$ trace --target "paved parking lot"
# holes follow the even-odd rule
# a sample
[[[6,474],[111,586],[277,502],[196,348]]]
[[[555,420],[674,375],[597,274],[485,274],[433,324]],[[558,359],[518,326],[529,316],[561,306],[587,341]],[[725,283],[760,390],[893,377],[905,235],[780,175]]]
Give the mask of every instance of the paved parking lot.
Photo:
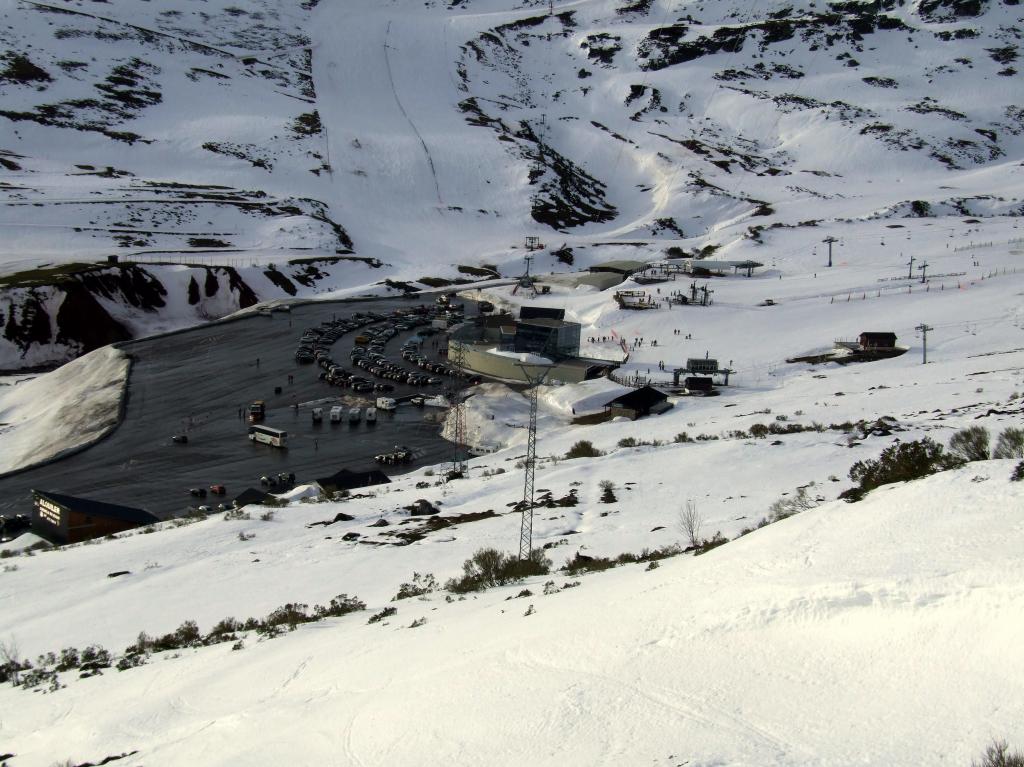
[[[378,394],[358,394],[318,381],[319,366],[297,364],[293,356],[304,327],[358,312],[385,312],[417,304],[411,301],[385,300],[370,302],[306,304],[291,311],[202,327],[181,334],[130,343],[124,349],[134,357],[125,420],[109,438],[81,453],[45,467],[0,480],[0,514],[29,513],[31,506],[30,489],[37,488],[146,508],[160,517],[175,516],[197,501],[188,495],[188,488],[224,483],[228,499],[250,486],[259,487],[259,476],[273,472],[294,472],[299,483],[346,468],[376,467],[373,456],[404,444],[420,457],[404,467],[382,467],[389,473],[449,459],[453,447],[439,437],[439,424],[424,422],[426,414],[441,415],[443,410],[403,405],[392,415],[380,412],[377,425],[328,424],[326,410],[330,404],[369,405]],[[247,425],[238,412],[257,398],[267,401],[266,425],[288,431],[288,450],[252,443],[247,436]],[[332,358],[347,368],[354,332],[341,337],[332,347]],[[400,333],[386,345],[386,356],[400,361],[399,348],[412,331]],[[397,386],[393,396],[440,391],[447,382],[438,387]],[[324,399],[325,423],[314,425],[311,419],[311,403]],[[171,436],[186,432],[189,444],[173,444]]]

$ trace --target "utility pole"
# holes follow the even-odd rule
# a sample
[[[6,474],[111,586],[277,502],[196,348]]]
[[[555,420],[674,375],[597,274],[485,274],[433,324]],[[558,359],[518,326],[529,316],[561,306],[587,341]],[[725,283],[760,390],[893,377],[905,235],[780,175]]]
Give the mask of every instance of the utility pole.
[[[529,399],[530,405],[527,451],[524,463],[524,490],[521,505],[521,525],[519,547],[519,561],[528,560],[532,551],[532,537],[535,481],[536,443],[538,400],[539,388],[552,366],[529,365],[521,364],[519,366],[527,382],[531,387]]]
[[[454,448],[451,473],[455,477],[462,476],[466,468],[465,449],[465,402],[462,396],[462,377],[454,377],[450,393],[453,422],[453,438]],[[449,352],[448,361],[461,374],[465,368],[465,347],[463,341],[455,341],[454,334],[450,332],[448,346]]]
[[[922,273],[920,282],[923,284],[926,282],[926,270],[928,266],[927,262],[921,262],[923,263],[917,268],[920,269]]]
[[[832,257],[832,244],[837,242],[836,238],[830,236],[821,241],[828,245],[828,260],[827,267],[831,268],[833,266]]]
[[[913,265],[916,260],[912,254],[908,263],[908,280],[912,279],[913,269]]]
[[[923,323],[914,328],[922,334],[923,342],[923,355],[922,364],[927,364],[927,333],[935,328]]]

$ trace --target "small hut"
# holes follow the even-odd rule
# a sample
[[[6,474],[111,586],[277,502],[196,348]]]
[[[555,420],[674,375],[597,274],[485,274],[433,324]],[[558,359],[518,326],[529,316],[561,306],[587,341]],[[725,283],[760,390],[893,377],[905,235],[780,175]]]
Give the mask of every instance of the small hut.
[[[605,410],[610,413],[611,418],[623,416],[632,420],[649,415],[658,414],[672,408],[672,404],[668,402],[668,394],[650,386],[644,386],[633,390],[610,401],[604,405]]]

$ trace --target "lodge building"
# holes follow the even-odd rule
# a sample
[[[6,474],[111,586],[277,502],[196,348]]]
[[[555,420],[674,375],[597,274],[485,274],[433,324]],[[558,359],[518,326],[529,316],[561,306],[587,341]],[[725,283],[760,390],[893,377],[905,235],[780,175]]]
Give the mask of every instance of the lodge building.
[[[33,490],[34,501],[31,522],[31,531],[52,543],[62,545],[97,538],[161,521],[145,510],[46,491]]]

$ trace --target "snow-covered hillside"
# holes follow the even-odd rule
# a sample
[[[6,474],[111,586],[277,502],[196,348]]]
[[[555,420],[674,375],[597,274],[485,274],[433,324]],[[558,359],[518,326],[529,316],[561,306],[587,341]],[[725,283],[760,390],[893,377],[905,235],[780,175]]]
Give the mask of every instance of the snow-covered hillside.
[[[0,668],[12,653],[36,665],[35,688],[0,686],[0,761],[19,767],[126,757],[116,764],[338,764],[968,765],[994,737],[1023,747],[1024,483],[1009,480],[1020,460],[980,460],[844,504],[851,466],[925,436],[941,444],[969,425],[997,434],[1024,425],[1023,92],[1018,83],[1023,6],[999,0],[756,3],[661,0],[306,0],[161,0],[142,4],[0,1],[0,370],[58,363],[109,342],[215,319],[264,301],[399,292],[522,273],[525,236],[542,239],[531,266],[551,291],[538,296],[495,280],[471,294],[513,311],[525,304],[560,309],[581,325],[582,355],[621,362],[618,378],[667,386],[689,359],[713,357],[733,372],[716,397],[672,396],[669,412],[635,421],[585,422],[626,386],[607,379],[541,390],[533,542],[552,561],[552,574],[466,596],[442,589],[392,602],[402,584],[447,581],[481,548],[518,549],[528,406],[527,394],[493,382],[468,390],[466,438],[479,451],[462,479],[445,480],[445,465],[420,469],[344,500],[322,500],[307,486],[282,506],[183,519],[52,551],[0,551]],[[106,349],[71,366],[0,392],[0,461],[61,446],[52,430],[113,411],[126,362]],[[760,263],[751,275],[692,277],[599,290],[573,273],[609,259],[681,262],[689,256]],[[263,618],[284,605],[327,605],[341,593],[364,600],[367,610],[308,623],[271,640],[224,619]],[[903,355],[843,366],[820,356],[868,331],[895,333]],[[64,648],[107,647],[113,664],[97,675],[52,670]],[[688,505],[701,515],[700,540],[723,544],[694,557],[678,522]],[[642,561],[584,575],[560,570],[568,562],[639,554]],[[668,303],[692,285],[710,290],[708,307]],[[645,310],[622,309],[615,290],[646,293]],[[803,511],[780,522],[772,504],[797,501]],[[182,626],[176,649],[143,651]],[[566,457],[584,440],[597,457]],[[196,646],[220,624],[216,645]]]
[[[577,268],[613,256],[618,242],[633,257],[652,258],[671,245],[687,250],[752,243],[767,251],[787,228],[817,225],[816,242],[864,219],[880,234],[889,219],[970,217],[1019,216],[1024,104],[1015,85],[1021,31],[1019,6],[1000,2],[761,3],[604,0],[556,3],[485,0],[383,4],[370,0],[343,3],[167,0],[144,7],[5,1],[0,77],[1,271],[104,257],[238,267],[355,253],[364,260],[331,280],[332,286],[381,292],[385,280],[453,279],[483,264],[516,275],[523,235],[538,235],[549,247],[536,258],[540,269],[562,266],[553,252],[565,244]],[[19,328],[45,308],[54,326],[60,299],[43,287],[52,276],[31,274],[39,289],[4,292],[0,309]],[[253,287],[258,298],[279,297],[278,284]]]
[[[82,357],[52,372],[36,378],[8,383],[0,388],[0,442],[4,446],[0,458],[0,474],[56,457],[96,441],[116,426],[129,370],[129,360],[123,352],[112,347],[105,347]]]
[[[656,570],[640,564],[580,577],[546,576],[455,602],[436,593],[395,603],[397,615],[367,626],[412,569],[424,565],[415,548],[396,549],[402,566],[326,570],[308,566],[329,543],[320,528],[303,544],[296,515],[309,519],[322,508],[288,510],[282,523],[203,522],[189,528],[22,560],[19,572],[3,574],[2,586],[23,579],[45,580],[82,617],[63,611],[63,630],[51,635],[54,649],[115,635],[128,645],[140,628],[156,628],[185,589],[165,586],[186,581],[225,596],[212,610],[195,605],[203,632],[218,618],[247,615],[258,592],[288,577],[294,599],[355,592],[369,601],[368,611],[316,623],[268,641],[249,633],[234,652],[229,644],[154,655],[145,666],[78,680],[74,671],[58,678],[67,687],[45,694],[4,687],[1,733],[13,765],[41,765],[131,753],[129,764],[269,764],[289,760],[354,764],[719,764],[967,764],[995,734],[1021,738],[1024,667],[1018,648],[1024,599],[1022,488],[1007,481],[1009,461],[994,461],[879,491],[857,505],[829,504],[752,533],[701,557],[665,559]],[[217,572],[208,554],[235,548],[233,572]],[[257,534],[249,543],[227,543],[240,526]],[[113,567],[134,571],[113,580],[103,576]],[[145,551],[162,538],[163,552]]]

